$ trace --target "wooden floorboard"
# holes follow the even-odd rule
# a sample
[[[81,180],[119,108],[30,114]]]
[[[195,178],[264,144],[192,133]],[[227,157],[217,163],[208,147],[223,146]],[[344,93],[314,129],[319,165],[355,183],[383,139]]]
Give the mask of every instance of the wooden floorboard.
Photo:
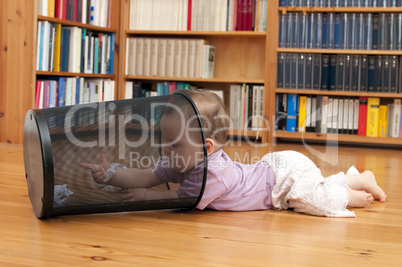
[[[364,209],[354,209],[358,218],[329,218],[309,216],[289,211],[277,211],[273,210],[244,212],[235,212],[163,210],[62,216],[41,221],[35,217],[28,196],[24,170],[22,145],[0,144],[0,266],[82,266],[100,264],[111,266],[315,266],[401,266],[402,256],[402,154],[399,150],[358,147],[329,147],[318,145],[279,144],[273,147],[256,147],[244,142],[239,145],[235,141],[224,150],[233,158],[250,162],[270,151],[292,149],[306,154],[321,168],[324,176],[345,170],[351,165],[355,165],[359,170],[370,169],[377,175],[378,182],[388,194],[388,201],[383,204],[376,202]]]

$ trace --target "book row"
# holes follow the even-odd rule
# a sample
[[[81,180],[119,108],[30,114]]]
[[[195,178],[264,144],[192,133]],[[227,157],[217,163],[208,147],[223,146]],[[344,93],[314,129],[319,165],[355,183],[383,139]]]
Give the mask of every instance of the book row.
[[[285,14],[280,14],[279,21],[279,47],[294,48],[338,49],[377,50],[402,50],[402,13],[310,13],[306,14],[289,12]]]
[[[266,22],[267,0],[130,0],[130,19],[129,26],[130,30],[159,30],[182,31],[266,31]]]
[[[231,84],[230,87],[230,97],[229,114],[231,118],[232,122],[232,129],[243,130],[249,129],[247,130],[257,131],[262,129],[263,125],[263,114],[264,92],[264,86],[256,84]]]
[[[166,81],[162,82],[156,82],[156,88],[152,88],[152,83],[136,81],[126,81],[125,94],[125,99],[128,99],[142,97],[147,97],[168,95],[178,90],[198,89],[199,87],[196,85],[183,82],[178,82],[174,81],[170,82]],[[217,90],[202,88],[202,89],[210,91],[216,93],[224,102],[224,94],[222,90]]]
[[[112,0],[38,0],[37,3],[38,15],[73,21],[102,27],[110,27],[111,25],[110,18],[111,20]]]
[[[194,78],[214,78],[215,51],[215,47],[211,45],[204,39],[186,39],[164,38],[142,38],[132,37],[127,39],[126,64],[126,75],[153,76],[179,77]]]
[[[350,134],[373,137],[401,137],[401,99],[382,99],[375,97],[363,97],[353,98],[349,97],[317,96],[308,96],[293,94],[276,94],[276,130],[292,132],[314,132],[321,133]]]
[[[46,21],[38,21],[36,61],[36,70],[41,71],[69,72],[78,73],[112,74],[114,61],[114,33],[107,34],[88,31],[84,28],[76,27],[68,27]]]
[[[345,91],[377,92],[398,93],[402,93],[402,56],[374,55],[323,54],[283,53],[278,53],[277,66],[277,88],[296,89],[330,90]]]
[[[35,109],[49,108],[86,103],[105,101],[114,100],[115,90],[115,81],[108,79],[103,79],[64,77],[60,77],[56,78],[37,79],[36,83],[35,98]]]
[[[279,0],[279,6],[298,7],[395,7],[402,6],[402,0]]]

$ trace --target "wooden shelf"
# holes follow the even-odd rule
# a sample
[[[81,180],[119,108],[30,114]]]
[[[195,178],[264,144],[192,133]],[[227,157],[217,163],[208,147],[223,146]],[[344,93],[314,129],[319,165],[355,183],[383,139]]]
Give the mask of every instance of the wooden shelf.
[[[226,79],[214,78],[210,79],[198,78],[190,78],[176,77],[154,76],[137,76],[127,75],[126,74],[125,79],[130,80],[149,80],[170,81],[175,81],[192,82],[196,82],[217,83],[253,83],[257,84],[261,83],[262,84],[264,83],[264,79]]]
[[[158,35],[187,36],[209,36],[230,37],[266,37],[266,32],[244,31],[159,31],[137,30],[127,30],[126,33],[128,35]]]
[[[374,92],[369,92],[347,91],[337,91],[319,90],[315,90],[293,89],[276,89],[275,92],[278,93],[282,93],[308,95],[326,95],[356,97],[371,97],[392,98],[402,98],[402,94],[400,93],[396,93]]]
[[[293,132],[279,131],[274,132],[274,137],[279,138],[289,139],[308,140],[328,141],[344,143],[355,143],[373,145],[371,144],[390,145],[398,145],[402,146],[402,138],[380,137],[371,137],[354,135],[340,134],[332,134],[310,133]]]
[[[278,11],[284,13],[288,12],[292,12],[313,13],[381,13],[402,12],[402,7],[279,7]]]
[[[36,71],[36,75],[47,76],[58,76],[77,77],[98,78],[104,78],[115,79],[117,75],[113,74],[94,74],[80,73],[62,72],[58,72],[40,71]]]
[[[278,47],[277,52],[288,53],[309,53],[318,54],[316,53],[323,54],[350,54],[369,55],[402,55],[402,50],[362,50],[340,49],[315,49],[293,48],[279,48]]]
[[[89,30],[91,30],[99,32],[112,33],[116,33],[117,31],[117,29],[95,26],[78,22],[67,20],[38,15],[37,18],[39,20],[44,21],[48,21],[53,23],[57,23],[68,26],[75,26]]]
[[[249,137],[259,139],[262,137],[262,132],[246,130],[238,130],[233,129],[229,130],[229,135],[232,136]]]

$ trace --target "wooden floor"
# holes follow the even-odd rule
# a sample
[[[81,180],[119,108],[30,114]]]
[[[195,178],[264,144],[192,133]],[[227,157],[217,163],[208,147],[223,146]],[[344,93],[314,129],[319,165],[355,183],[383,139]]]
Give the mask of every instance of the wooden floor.
[[[345,170],[353,163],[359,170],[370,169],[377,175],[378,181],[388,195],[388,202],[384,204],[376,202],[366,208],[354,210],[358,218],[329,218],[309,216],[289,211],[218,212],[214,211],[191,211],[169,210],[64,216],[40,221],[35,217],[28,196],[24,173],[22,146],[16,145],[0,144],[0,266],[80,266],[100,264],[106,266],[340,266],[401,266],[402,258],[402,154],[400,150],[344,147],[330,149],[324,146],[281,145],[258,148],[244,143],[240,146],[233,144],[225,149],[234,159],[252,161],[269,151],[289,149],[300,151],[311,157],[326,175]]]

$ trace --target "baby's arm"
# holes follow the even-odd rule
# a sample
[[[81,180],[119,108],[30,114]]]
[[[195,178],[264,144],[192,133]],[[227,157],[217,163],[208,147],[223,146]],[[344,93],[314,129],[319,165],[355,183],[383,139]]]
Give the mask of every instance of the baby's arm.
[[[108,184],[122,188],[140,188],[138,187],[149,188],[158,185],[162,183],[153,172],[151,169],[138,169],[134,168],[124,169],[116,169],[114,173],[109,171],[110,165],[103,153],[101,156],[101,164],[98,165],[89,163],[80,163],[79,165],[86,168],[90,169],[92,174],[93,179],[98,183]]]

